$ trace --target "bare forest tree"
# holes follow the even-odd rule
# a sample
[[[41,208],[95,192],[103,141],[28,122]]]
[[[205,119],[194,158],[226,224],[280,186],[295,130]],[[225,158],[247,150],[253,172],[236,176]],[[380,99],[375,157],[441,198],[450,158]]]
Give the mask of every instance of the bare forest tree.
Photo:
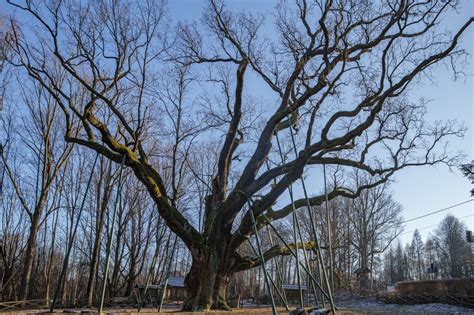
[[[380,257],[399,235],[402,229],[401,206],[392,199],[389,187],[390,182],[386,182],[369,190],[365,190],[356,198],[336,198],[330,201],[328,210],[330,222],[328,224],[325,205],[314,207],[314,217],[318,219],[318,230],[320,231],[321,247],[327,250],[329,244],[327,231],[328,227],[332,230],[333,239],[332,244],[334,269],[333,274],[335,287],[337,288],[369,290],[379,275],[376,269],[382,266]],[[368,180],[357,173],[351,174],[361,185]],[[361,277],[355,288],[352,283],[357,273],[364,273],[365,277]],[[309,218],[302,213],[302,222],[306,222],[306,233],[310,235],[308,226]]]
[[[27,218],[30,222],[25,254],[22,258],[24,266],[23,267],[20,287],[21,291],[21,297],[26,299],[29,291],[39,229],[43,221],[43,215],[47,216],[54,210],[55,202],[61,192],[61,170],[67,162],[72,150],[72,144],[66,143],[62,140],[60,121],[58,117],[60,109],[58,104],[42,85],[35,84],[29,89],[21,85],[20,86],[24,106],[22,119],[20,124],[11,126],[13,130],[9,132],[2,158],[6,172],[16,195]]]
[[[470,260],[470,252],[471,250],[469,244],[466,242],[465,237],[466,226],[458,219],[452,215],[447,215],[440,223],[433,237],[435,248],[438,253],[440,268],[439,272],[445,276],[456,277],[460,277],[468,274],[465,262]]]
[[[371,274],[375,266],[374,261],[378,254],[383,253],[398,236],[402,230],[401,226],[402,219],[400,215],[401,211],[401,206],[392,199],[391,194],[388,190],[388,184],[387,182],[377,187],[363,192],[360,197],[353,199],[347,199],[345,205],[346,215],[349,219],[353,227],[352,237],[350,241],[357,251],[359,258],[359,270],[363,271],[366,270]],[[360,283],[361,289],[365,290],[369,289],[369,278],[363,278],[366,280]],[[365,179],[357,179],[363,183]]]
[[[43,163],[37,201],[23,200],[24,190],[10,158],[8,174],[32,223],[25,259],[23,297],[27,297],[36,235],[45,204],[40,197],[46,196],[73,144],[87,148],[116,163],[122,162],[143,186],[162,220],[191,253],[192,263],[185,282],[188,292],[184,310],[227,308],[227,289],[234,273],[259,266],[259,258],[242,253],[242,244],[255,235],[251,215],[256,217],[258,231],[292,213],[293,205],[284,203],[284,193],[311,169],[326,165],[332,180],[327,198],[357,198],[368,189],[384,184],[394,174],[405,167],[438,164],[455,165],[459,159],[445,146],[448,136],[462,136],[465,129],[454,122],[428,124],[423,120],[427,104],[410,102],[407,94],[437,64],[446,62],[457,76],[465,54],[459,44],[462,36],[474,19],[467,20],[451,34],[439,26],[441,18],[457,9],[457,1],[388,1],[372,2],[301,0],[279,3],[270,32],[277,35],[269,38],[265,16],[246,12],[230,12],[220,0],[210,0],[201,23],[180,23],[174,28],[166,17],[164,3],[155,0],[139,1],[31,1],[7,0],[11,8],[21,13],[11,25],[12,33],[8,38],[8,60],[11,66],[24,70],[47,102],[28,103],[32,109],[45,108],[37,119],[43,158],[37,159]],[[137,234],[138,239],[115,244],[111,274],[122,274],[127,259],[131,269],[132,260],[144,254],[146,247],[137,248],[137,243],[150,240]],[[139,203],[132,214],[121,210],[114,237],[121,242],[140,221],[140,207]],[[268,246],[264,258],[269,260],[284,253],[280,245]],[[308,205],[319,206],[325,201],[324,193],[312,192]],[[369,178],[362,183],[347,175],[355,169]],[[303,197],[294,202],[295,209],[306,209],[307,201]],[[124,283],[115,283],[112,275],[109,290],[118,290]],[[143,266],[135,265],[129,274],[132,278]],[[49,131],[51,114],[54,118],[55,133]],[[284,159],[280,158],[277,139],[281,141]],[[258,97],[259,90],[269,91],[269,97]],[[207,162],[193,161],[192,156],[199,156]],[[259,196],[249,207],[248,197]],[[127,191],[133,203],[135,191]],[[63,136],[67,144],[59,143],[59,136]],[[153,232],[152,225],[143,232]]]

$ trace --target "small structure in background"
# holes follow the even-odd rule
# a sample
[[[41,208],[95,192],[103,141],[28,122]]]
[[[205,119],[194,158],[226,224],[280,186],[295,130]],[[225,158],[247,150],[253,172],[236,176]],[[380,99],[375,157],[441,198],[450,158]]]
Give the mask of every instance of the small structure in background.
[[[164,299],[168,301],[183,301],[186,297],[186,291],[184,282],[185,278],[181,276],[171,276],[168,278],[168,282],[166,292],[164,296]],[[160,286],[160,289],[162,289],[162,286]]]
[[[166,291],[164,295],[164,301],[169,302],[177,302],[178,306],[186,297],[186,291],[184,283],[185,278],[182,276],[170,276],[167,281]],[[153,284],[148,285],[146,289],[146,295],[145,292],[145,284],[138,284],[134,287],[138,290],[137,295],[138,299],[140,299],[143,304],[148,304],[156,305],[160,302],[161,294],[164,286],[163,284],[159,285]]]
[[[300,289],[298,285],[296,284],[284,284],[282,285],[284,292],[285,290],[285,295],[288,300],[289,303],[297,303],[298,300],[299,302],[299,293]],[[303,296],[306,296],[307,286],[305,285],[301,285],[301,291],[303,292]]]
[[[137,302],[142,305],[150,304],[153,305],[158,305],[160,298],[161,286],[152,284],[145,286],[145,284],[137,284],[136,286],[135,284]],[[146,286],[146,291],[145,289]]]
[[[365,291],[369,289],[370,281],[369,276],[371,272],[371,270],[367,267],[363,267],[365,268],[360,268],[354,271],[354,273],[356,276],[356,280],[358,285],[358,289],[361,291]]]

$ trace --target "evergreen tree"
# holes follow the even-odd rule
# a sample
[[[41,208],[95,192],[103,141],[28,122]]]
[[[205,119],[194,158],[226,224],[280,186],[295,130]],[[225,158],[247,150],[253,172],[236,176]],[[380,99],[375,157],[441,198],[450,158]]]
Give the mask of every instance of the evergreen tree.
[[[424,271],[425,267],[424,258],[424,245],[420,234],[418,230],[416,229],[413,235],[413,240],[412,238],[411,246],[414,257],[411,258],[414,260],[414,264],[415,278],[417,280],[423,280],[424,278]]]

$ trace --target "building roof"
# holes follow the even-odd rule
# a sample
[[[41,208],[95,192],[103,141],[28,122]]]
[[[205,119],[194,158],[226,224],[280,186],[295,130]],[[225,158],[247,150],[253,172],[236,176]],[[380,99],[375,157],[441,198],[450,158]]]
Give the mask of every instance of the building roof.
[[[149,284],[147,287],[148,290],[156,290],[160,288],[160,286],[159,285]],[[143,289],[145,288],[145,284],[138,284],[134,286],[136,287],[134,288]]]
[[[296,284],[283,284],[283,289],[286,290],[299,290],[299,286]],[[307,289],[306,285],[301,285],[301,289],[302,291],[306,291]]]
[[[359,268],[353,272],[356,274],[367,273],[369,273],[372,271],[367,267],[363,268]]]
[[[168,278],[167,287],[170,288],[170,287],[177,288],[183,288],[185,287],[184,283],[185,277],[171,276]],[[156,290],[162,288],[163,285],[150,284],[147,288],[150,289],[154,289]],[[144,289],[146,285],[142,284],[137,284],[135,287],[139,289]]]
[[[168,287],[183,288],[185,287],[184,282],[185,278],[184,277],[170,276],[168,279]]]

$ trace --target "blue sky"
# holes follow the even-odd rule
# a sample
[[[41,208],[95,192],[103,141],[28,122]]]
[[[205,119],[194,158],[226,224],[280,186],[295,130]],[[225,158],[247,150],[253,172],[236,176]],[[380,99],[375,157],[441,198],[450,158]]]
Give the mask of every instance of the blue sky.
[[[404,208],[403,216],[406,220],[471,199],[469,192],[472,186],[468,180],[462,176],[458,169],[450,170],[442,165],[437,167],[423,167],[407,169],[402,171],[396,175],[395,182],[392,186],[394,199],[401,203]],[[468,129],[464,139],[452,141],[451,148],[455,151],[460,150],[465,152],[468,156],[468,161],[474,159],[472,126],[474,118],[473,105],[474,96],[473,87],[473,80],[474,68],[472,63],[464,70],[467,76],[453,82],[452,71],[440,66],[434,73],[434,81],[425,80],[423,84],[410,94],[413,101],[423,97],[431,100],[426,117],[428,121],[454,119],[464,122]],[[406,224],[404,233],[400,236],[403,243],[410,241],[414,230],[419,228],[424,241],[428,234],[432,233],[438,223],[449,213],[461,218],[470,230],[474,230],[474,201],[447,211],[415,221]],[[206,1],[186,0],[168,0],[168,8],[172,22],[198,20],[206,6]],[[270,14],[278,1],[270,0],[234,0],[226,2],[228,7],[234,10],[245,9]],[[468,19],[474,12],[474,1],[463,0],[461,12],[448,16],[443,22],[445,27],[452,30],[456,29]],[[474,54],[474,29],[472,26],[465,34],[462,39],[461,47],[471,54]],[[318,183],[309,183],[317,187]],[[269,20],[267,27],[272,27]],[[268,93],[264,90],[258,93]]]
[[[444,166],[411,168],[403,170],[395,176],[395,182],[392,186],[394,199],[401,203],[404,207],[403,216],[405,220],[420,216],[471,199],[469,192],[471,188],[470,182],[456,169],[450,170]],[[468,130],[464,139],[451,141],[450,146],[453,151],[462,151],[466,153],[469,161],[474,158],[473,149],[473,136],[472,127],[474,118],[473,105],[474,96],[473,87],[473,78],[474,70],[472,62],[465,70],[467,76],[454,81],[452,72],[445,67],[441,66],[434,72],[434,81],[425,80],[422,85],[410,94],[411,100],[417,100],[422,97],[431,100],[426,119],[430,121],[455,119],[466,124]],[[449,210],[407,223],[404,231],[400,238],[403,243],[411,241],[414,229],[419,229],[424,241],[430,232],[431,234],[435,229],[437,225],[449,212],[459,218],[467,225],[469,229],[474,230],[474,201]],[[205,1],[183,0],[169,1],[169,10],[173,21],[199,19],[202,11],[205,7]],[[227,6],[234,10],[243,9],[265,13],[270,13],[278,1],[268,0],[235,0],[226,2]],[[459,13],[450,15],[443,20],[444,27],[454,30],[466,21],[474,12],[474,1],[462,1],[462,8]],[[463,37],[461,47],[471,54],[474,54],[474,30],[472,26]]]
[[[404,170],[396,176],[396,182],[393,186],[394,196],[405,208],[404,215],[405,219],[409,219],[471,199],[469,192],[473,187],[467,179],[462,176],[458,170],[450,171],[447,167],[441,166],[437,167],[429,167],[415,168]],[[455,119],[464,122],[468,130],[463,140],[451,142],[452,149],[464,151],[468,156],[468,161],[474,160],[473,129],[474,113],[473,109],[474,101],[474,84],[473,80],[474,68],[472,61],[465,70],[467,76],[453,82],[453,73],[444,67],[440,67],[434,72],[435,82],[426,81],[422,87],[410,94],[413,99],[424,97],[433,100],[428,108],[427,121]],[[419,229],[424,240],[436,228],[428,226],[437,225],[449,212],[459,218],[472,230],[474,229],[474,201],[461,206],[418,220],[406,224],[405,233],[402,237],[403,242],[411,240],[413,230]],[[465,22],[474,12],[474,1],[463,1],[463,8],[458,15],[453,15],[444,21],[448,28],[455,28]],[[463,37],[461,46],[472,55],[474,51],[474,30],[472,26]]]

